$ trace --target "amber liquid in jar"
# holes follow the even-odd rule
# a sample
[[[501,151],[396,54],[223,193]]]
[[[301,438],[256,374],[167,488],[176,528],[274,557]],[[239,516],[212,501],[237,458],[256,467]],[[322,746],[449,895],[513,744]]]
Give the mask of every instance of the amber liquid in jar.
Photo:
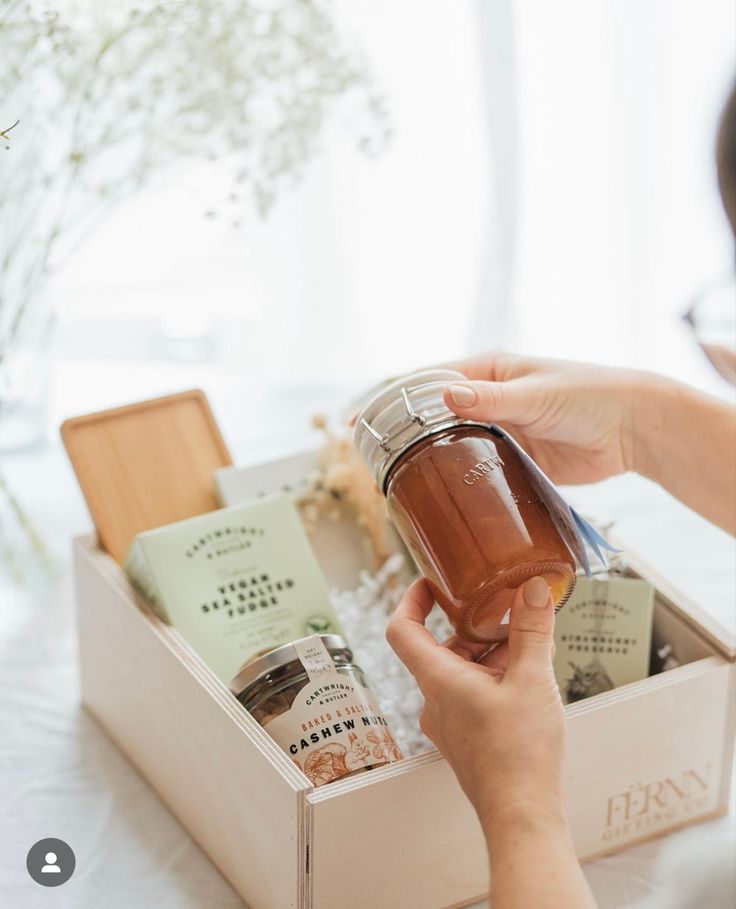
[[[489,428],[464,424],[431,434],[410,446],[394,463],[387,477],[385,492],[392,519],[441,605],[459,634],[469,640],[489,642],[500,639],[499,624],[506,613],[520,584],[539,574],[549,583],[556,609],[565,603],[575,584],[575,561],[530,481],[526,468],[512,446]]]

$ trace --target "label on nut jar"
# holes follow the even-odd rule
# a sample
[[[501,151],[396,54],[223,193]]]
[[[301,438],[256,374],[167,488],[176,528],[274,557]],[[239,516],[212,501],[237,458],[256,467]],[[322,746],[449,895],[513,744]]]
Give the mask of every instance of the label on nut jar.
[[[358,770],[399,760],[402,756],[388,729],[388,725],[372,692],[358,683],[354,678],[338,671],[329,653],[318,635],[294,645],[309,677],[308,681],[296,695],[290,709],[264,724],[265,729],[316,787],[329,783]]]
[[[335,670],[335,664],[327,648],[319,635],[314,635],[295,641],[292,645],[310,680],[315,681],[324,674]]]

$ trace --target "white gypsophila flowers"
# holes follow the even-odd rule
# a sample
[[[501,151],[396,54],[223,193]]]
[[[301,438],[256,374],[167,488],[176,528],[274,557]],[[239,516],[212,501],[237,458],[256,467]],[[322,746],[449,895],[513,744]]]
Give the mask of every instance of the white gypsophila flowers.
[[[0,131],[21,120],[6,136],[0,149],[0,362],[18,334],[48,274],[113,204],[142,186],[156,170],[186,158],[215,161],[218,177],[229,174],[229,191],[212,201],[209,212],[237,223],[249,209],[265,216],[281,190],[299,178],[307,164],[319,151],[320,137],[329,119],[346,128],[367,155],[378,153],[389,135],[383,101],[373,90],[365,65],[345,49],[331,17],[328,0],[165,0],[101,4],[92,0],[69,0],[60,6],[16,0],[0,0]]]
[[[0,399],[0,421],[23,395],[24,372],[16,368],[19,361],[28,366],[44,342],[48,319],[42,293],[47,278],[115,203],[140,189],[156,172],[185,159],[211,161],[219,190],[206,213],[238,223],[252,211],[265,217],[280,192],[298,179],[317,152],[328,121],[345,130],[365,155],[379,153],[389,135],[383,99],[376,94],[360,56],[347,50],[335,27],[328,0],[119,0],[112,4],[93,0],[0,0]],[[8,528],[20,526],[24,538],[43,556],[41,539],[32,532],[26,516],[0,476],[0,561],[12,563]]]

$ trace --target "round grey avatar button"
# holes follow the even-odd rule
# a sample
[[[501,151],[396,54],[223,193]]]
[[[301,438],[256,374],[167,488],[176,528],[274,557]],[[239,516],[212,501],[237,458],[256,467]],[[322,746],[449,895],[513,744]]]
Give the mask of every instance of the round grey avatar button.
[[[28,852],[26,863],[29,875],[39,884],[48,887],[58,886],[68,881],[74,872],[76,861],[74,853],[70,846],[62,840],[54,838],[45,838],[35,843]]]

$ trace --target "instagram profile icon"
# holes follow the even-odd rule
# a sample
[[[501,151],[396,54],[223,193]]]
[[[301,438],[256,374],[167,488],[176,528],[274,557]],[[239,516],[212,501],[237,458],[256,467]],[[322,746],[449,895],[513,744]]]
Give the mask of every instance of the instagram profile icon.
[[[45,838],[35,843],[29,850],[26,860],[26,867],[31,878],[37,883],[46,887],[53,887],[61,885],[70,879],[75,869],[76,861],[74,853],[70,846],[64,841],[56,838]]]

